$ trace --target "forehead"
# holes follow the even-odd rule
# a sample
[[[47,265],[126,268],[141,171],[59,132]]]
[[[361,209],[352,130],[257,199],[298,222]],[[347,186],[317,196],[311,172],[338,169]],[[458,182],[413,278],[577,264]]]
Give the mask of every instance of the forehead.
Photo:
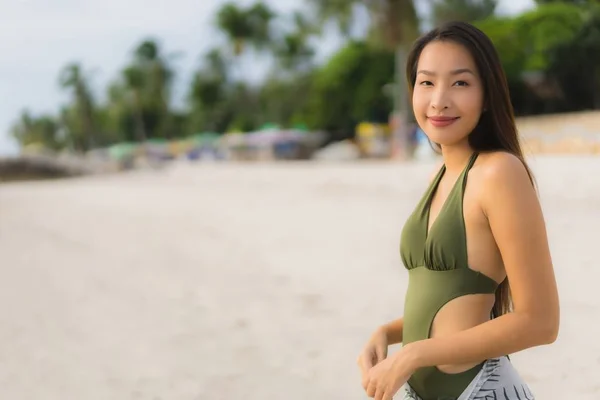
[[[476,65],[473,58],[467,49],[463,45],[449,41],[433,41],[425,46],[421,53],[418,62],[418,69],[425,69],[431,71],[442,73],[454,70],[467,68],[477,73]]]

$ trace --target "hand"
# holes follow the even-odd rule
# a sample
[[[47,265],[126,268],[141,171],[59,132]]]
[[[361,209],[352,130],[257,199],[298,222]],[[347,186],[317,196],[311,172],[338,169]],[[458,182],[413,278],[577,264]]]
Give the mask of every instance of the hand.
[[[388,347],[387,335],[382,329],[378,329],[371,337],[363,349],[357,360],[357,363],[361,371],[363,388],[367,391],[368,374],[372,367],[373,367],[386,359],[387,355]]]
[[[415,371],[413,359],[411,355],[406,351],[407,347],[403,347],[400,351],[395,354],[384,361],[371,368],[367,375],[366,391],[368,396],[377,400],[391,400],[401,387],[405,384]]]

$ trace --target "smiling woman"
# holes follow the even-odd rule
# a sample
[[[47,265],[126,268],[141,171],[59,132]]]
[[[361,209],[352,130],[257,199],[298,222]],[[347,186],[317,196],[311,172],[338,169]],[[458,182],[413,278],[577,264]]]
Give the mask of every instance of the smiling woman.
[[[417,122],[427,134],[431,141],[439,145],[450,145],[463,139],[466,135],[474,130],[484,109],[483,104],[484,96],[483,83],[477,72],[477,66],[465,47],[457,43],[449,41],[437,41],[431,43],[422,50],[418,63],[418,67],[414,84],[413,105]]]
[[[426,400],[469,400],[487,398],[508,400],[533,399],[533,395],[508,358],[508,354],[552,342],[557,338],[559,322],[559,302],[543,217],[531,174],[521,151],[504,73],[493,45],[484,33],[467,23],[447,23],[416,40],[408,59],[407,71],[416,120],[429,139],[440,147],[444,160],[415,210],[406,221],[401,235],[400,254],[409,276],[403,317],[379,328],[365,347],[358,360],[363,376],[363,386],[371,398],[389,400],[406,383],[405,399]],[[388,344],[403,343],[400,352],[386,358]]]

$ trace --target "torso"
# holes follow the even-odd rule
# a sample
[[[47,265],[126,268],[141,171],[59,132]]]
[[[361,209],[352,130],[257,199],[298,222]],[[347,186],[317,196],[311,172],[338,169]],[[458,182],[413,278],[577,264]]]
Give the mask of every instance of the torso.
[[[403,261],[409,271],[409,286],[405,303],[404,326],[404,343],[434,337],[446,336],[478,325],[490,319],[490,315],[495,299],[494,293],[498,285],[505,277],[504,267],[492,233],[481,205],[483,183],[486,178],[486,165],[495,153],[482,153],[473,155],[461,173],[453,176],[444,169],[439,171],[413,213],[408,219],[402,232],[401,253]],[[461,365],[443,365],[416,371],[408,382],[426,397],[436,397],[446,390],[458,394],[477,372],[484,359],[473,363]]]
[[[480,153],[469,173],[463,199],[463,215],[465,223],[467,249],[469,268],[480,272],[500,283],[505,277],[504,266],[486,217],[482,211],[480,199],[482,195],[481,191],[485,177],[485,164],[494,154]],[[436,316],[432,326],[431,337],[444,336],[468,329],[487,321],[490,315],[489,311],[494,303],[494,295],[486,294],[478,294],[460,297],[445,305]],[[429,229],[437,217],[444,202],[458,177],[445,175],[440,182],[431,202]],[[476,363],[462,365],[453,365],[437,366],[441,370],[448,373],[458,373],[472,368]]]

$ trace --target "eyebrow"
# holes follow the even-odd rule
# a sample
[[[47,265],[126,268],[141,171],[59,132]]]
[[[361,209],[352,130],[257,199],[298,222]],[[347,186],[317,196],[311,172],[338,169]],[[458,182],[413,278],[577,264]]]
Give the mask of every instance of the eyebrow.
[[[452,75],[458,75],[464,73],[468,73],[474,75],[476,74],[471,70],[467,68],[460,68],[450,71],[451,76]],[[419,70],[417,74],[422,74],[431,76],[435,76],[436,74],[437,73],[427,70]]]

